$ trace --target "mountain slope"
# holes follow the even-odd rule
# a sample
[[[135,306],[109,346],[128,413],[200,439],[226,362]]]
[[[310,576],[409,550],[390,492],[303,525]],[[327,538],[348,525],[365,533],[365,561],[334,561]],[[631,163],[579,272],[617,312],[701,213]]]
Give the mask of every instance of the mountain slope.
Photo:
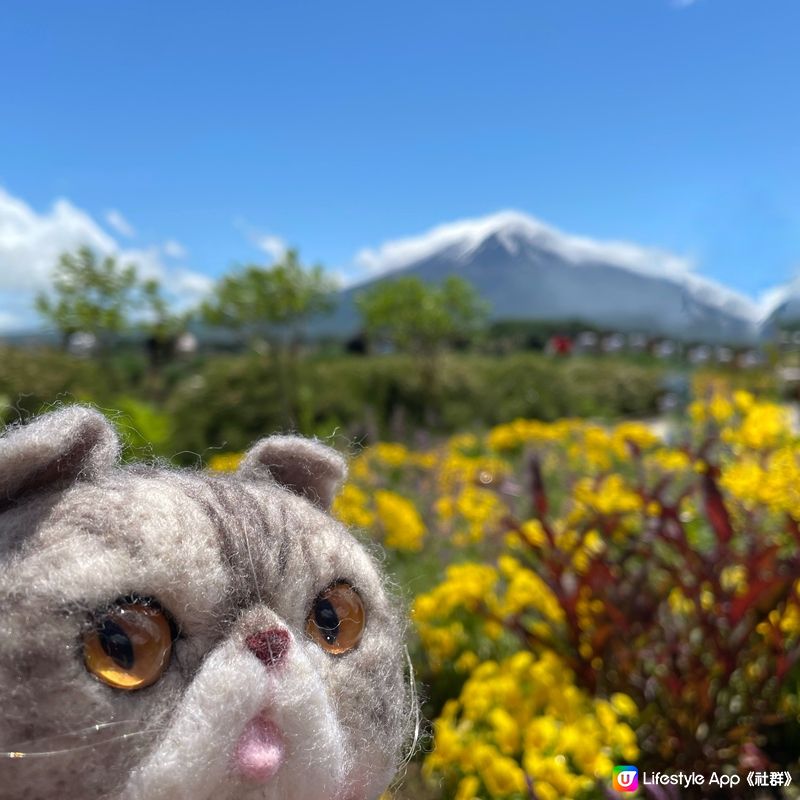
[[[494,319],[583,320],[589,325],[713,342],[751,342],[756,338],[758,313],[754,303],[729,289],[691,273],[686,262],[662,252],[623,243],[602,243],[570,236],[519,213],[505,212],[488,217],[441,226],[421,236],[390,243],[379,250],[362,252],[360,259],[365,266],[381,273],[378,277],[343,291],[338,311],[321,326],[328,332],[351,334],[359,327],[353,297],[378,281],[411,274],[436,283],[453,273],[471,282],[482,296],[490,302]]]
[[[762,332],[765,337],[775,336],[778,330],[783,327],[789,327],[795,329],[800,328],[800,279],[796,279],[771,291],[763,304],[766,313],[762,326]]]

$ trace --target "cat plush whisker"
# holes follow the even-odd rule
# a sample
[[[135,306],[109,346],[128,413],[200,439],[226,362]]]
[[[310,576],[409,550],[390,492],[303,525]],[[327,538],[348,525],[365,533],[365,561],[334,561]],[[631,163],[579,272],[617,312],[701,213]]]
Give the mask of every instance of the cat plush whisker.
[[[82,750],[90,750],[100,745],[118,743],[139,736],[159,733],[164,729],[154,728],[148,728],[98,740],[75,746],[45,751],[15,750],[0,752],[0,758],[15,759],[25,759],[69,755]]]
[[[409,713],[409,725],[414,727],[408,745],[406,754],[400,763],[398,769],[403,769],[408,766],[415,754],[420,741],[422,722],[422,717],[417,692],[415,671],[408,647],[405,645],[404,650],[408,669]]]
[[[134,719],[128,720],[117,720],[93,724],[84,728],[27,740],[17,743],[14,747],[15,751],[36,744],[67,738],[85,737],[103,733],[108,730],[126,726],[135,726],[140,730],[142,721]],[[155,730],[155,728],[150,728],[147,730]]]

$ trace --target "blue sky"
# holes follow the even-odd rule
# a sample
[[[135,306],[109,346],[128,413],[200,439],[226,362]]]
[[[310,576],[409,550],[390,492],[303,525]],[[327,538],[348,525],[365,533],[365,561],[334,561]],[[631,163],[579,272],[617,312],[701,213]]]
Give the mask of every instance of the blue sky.
[[[86,230],[88,239],[124,249],[157,269],[199,284],[242,261],[263,261],[280,240],[298,246],[305,260],[320,262],[350,278],[358,274],[357,252],[456,219],[517,208],[573,234],[657,246],[693,260],[699,272],[753,297],[794,277],[800,265],[800,103],[798,99],[800,6],[795,0],[557,0],[346,2],[37,2],[5,2],[0,32],[0,186],[14,229],[3,241],[3,202],[0,206],[0,313],[19,321],[43,268],[23,270],[23,255]],[[31,240],[3,259],[23,235]]]

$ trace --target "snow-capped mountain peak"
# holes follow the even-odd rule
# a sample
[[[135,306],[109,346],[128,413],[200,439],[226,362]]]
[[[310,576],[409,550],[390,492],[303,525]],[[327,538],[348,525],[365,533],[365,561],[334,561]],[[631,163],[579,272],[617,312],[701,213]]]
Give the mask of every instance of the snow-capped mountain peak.
[[[612,262],[621,267],[653,274],[671,274],[688,272],[693,268],[690,260],[656,248],[646,248],[624,241],[601,241],[565,233],[529,215],[513,210],[506,210],[483,217],[466,219],[437,226],[420,235],[394,240],[382,245],[377,249],[364,249],[357,255],[357,262],[374,274],[398,270],[447,250],[455,256],[467,257],[490,239],[500,242],[511,254],[516,254],[526,246],[534,247],[557,256],[569,263]]]
[[[690,340],[744,342],[756,339],[759,308],[751,299],[693,272],[691,259],[662,250],[621,241],[601,241],[565,233],[529,215],[509,210],[478,218],[466,219],[434,227],[423,234],[395,240],[361,252],[356,261],[371,274],[367,284],[398,274],[412,274],[435,283],[450,274],[458,274],[470,281],[490,304],[497,319],[583,320],[588,325],[650,332]],[[357,325],[351,297],[363,288],[364,284],[348,289],[339,318]]]

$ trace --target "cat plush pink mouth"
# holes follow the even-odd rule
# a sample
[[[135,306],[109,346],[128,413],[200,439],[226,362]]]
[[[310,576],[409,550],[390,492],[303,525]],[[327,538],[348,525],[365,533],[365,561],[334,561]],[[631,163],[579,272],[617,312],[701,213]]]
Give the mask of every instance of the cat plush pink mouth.
[[[254,781],[265,782],[275,775],[285,760],[285,746],[282,735],[275,724],[262,714],[254,718],[247,724],[236,745],[233,756],[233,766],[243,776]]]

